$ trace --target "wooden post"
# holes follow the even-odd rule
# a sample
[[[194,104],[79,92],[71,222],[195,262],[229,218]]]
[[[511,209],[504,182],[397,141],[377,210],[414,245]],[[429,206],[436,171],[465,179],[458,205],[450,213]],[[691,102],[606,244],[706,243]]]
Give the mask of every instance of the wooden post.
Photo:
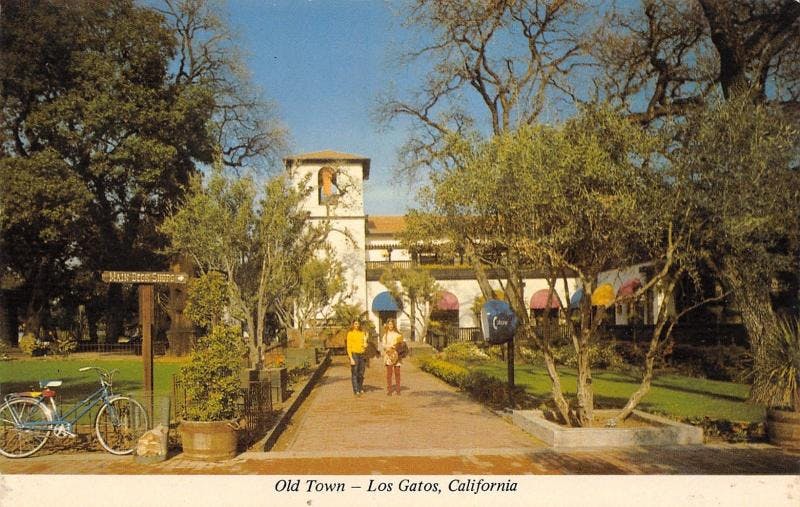
[[[140,322],[142,333],[142,354],[144,370],[144,387],[145,393],[152,401],[154,380],[153,373],[153,356],[152,335],[154,320],[154,293],[152,284],[141,284],[138,286],[139,298],[139,310]]]
[[[139,306],[139,319],[142,336],[142,355],[144,375],[143,381],[145,395],[147,399],[145,405],[148,412],[149,420],[153,422],[154,406],[154,375],[153,352],[153,333],[155,321],[154,302],[154,284],[187,284],[188,275],[180,272],[143,272],[103,271],[102,280],[107,283],[138,284]]]

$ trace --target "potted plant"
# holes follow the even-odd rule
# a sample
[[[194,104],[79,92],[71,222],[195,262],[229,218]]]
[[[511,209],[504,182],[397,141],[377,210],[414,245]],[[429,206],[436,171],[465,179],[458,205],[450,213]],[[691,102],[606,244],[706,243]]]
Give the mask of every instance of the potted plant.
[[[766,335],[756,352],[753,375],[753,383],[751,395],[752,400],[768,406],[766,428],[770,440],[784,447],[800,450],[800,320],[782,320],[778,325],[776,333]]]
[[[246,353],[241,331],[238,327],[219,324],[213,326],[209,334],[199,339],[188,364],[181,368],[178,378],[184,388],[186,402],[179,427],[185,457],[209,461],[216,461],[229,459],[235,456],[237,448],[236,414],[240,391],[240,376],[241,358]]]

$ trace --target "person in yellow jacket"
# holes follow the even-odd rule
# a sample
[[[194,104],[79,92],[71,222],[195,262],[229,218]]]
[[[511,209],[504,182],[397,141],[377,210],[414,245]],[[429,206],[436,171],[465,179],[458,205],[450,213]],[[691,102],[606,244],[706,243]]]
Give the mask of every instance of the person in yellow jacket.
[[[366,346],[366,334],[361,330],[360,321],[353,321],[351,328],[346,337],[346,351],[350,361],[351,369],[351,379],[353,391],[355,395],[363,395],[363,388],[365,365],[365,359],[364,354]]]

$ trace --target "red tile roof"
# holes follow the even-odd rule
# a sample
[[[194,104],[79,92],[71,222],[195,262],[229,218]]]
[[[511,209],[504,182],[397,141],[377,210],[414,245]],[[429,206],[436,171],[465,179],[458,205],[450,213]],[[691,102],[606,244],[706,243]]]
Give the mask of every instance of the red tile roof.
[[[370,215],[367,219],[367,234],[396,234],[403,231],[405,227],[405,216],[377,216]]]
[[[332,150],[323,150],[290,156],[283,159],[288,167],[290,162],[301,161],[327,162],[348,161],[362,162],[364,170],[364,180],[368,179],[370,167],[370,159],[361,155],[339,152]]]

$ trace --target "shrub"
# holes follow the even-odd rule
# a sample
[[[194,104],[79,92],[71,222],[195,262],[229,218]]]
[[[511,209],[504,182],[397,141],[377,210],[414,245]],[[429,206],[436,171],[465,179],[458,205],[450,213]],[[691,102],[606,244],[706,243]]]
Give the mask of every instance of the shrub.
[[[56,334],[56,339],[51,345],[54,352],[64,357],[66,357],[77,349],[77,341],[71,333],[67,331],[59,330]]]
[[[787,409],[800,412],[800,320],[783,320],[774,334],[765,335],[762,339],[753,369],[753,384],[751,394],[752,400],[765,405],[769,407]]]
[[[434,375],[448,383],[465,391],[480,402],[496,407],[505,406],[510,398],[507,383],[485,373],[477,371],[472,371],[462,366],[440,359],[431,357],[419,360],[421,369]],[[523,387],[515,386],[512,393],[515,406],[520,406],[526,402],[527,396]]]
[[[621,370],[625,368],[626,364],[623,358],[612,344],[599,344],[590,348],[590,361],[593,367],[606,370]]]
[[[726,419],[712,419],[708,417],[695,417],[693,418],[683,418],[682,422],[703,428],[704,435],[708,438],[718,438],[730,442],[757,442],[766,440],[766,432],[764,422],[752,422],[730,421]]]
[[[646,357],[647,345],[642,343],[635,344],[634,342],[617,342],[616,349],[626,364],[631,365],[643,365]],[[656,356],[655,368],[660,368],[664,367],[666,363],[662,356]]]
[[[223,325],[215,325],[210,334],[199,339],[196,348],[192,353],[190,362],[181,368],[178,377],[185,390],[186,398],[186,408],[182,418],[194,421],[220,421],[234,418],[238,399],[240,395],[240,369],[246,350],[240,328]]]
[[[457,387],[462,388],[466,385],[466,380],[470,372],[467,368],[457,365],[435,357],[427,357],[419,360],[419,364],[421,369],[434,375],[440,378],[449,384]]]
[[[286,356],[279,352],[270,352],[265,355],[264,363],[264,367],[269,368],[281,368],[286,366]]]
[[[716,380],[731,381],[742,380],[747,371],[750,360],[747,348],[729,345],[723,346],[696,346],[679,344],[674,346],[669,359],[670,365],[677,370],[688,375]]]
[[[22,352],[28,355],[33,356],[38,350],[42,350],[37,339],[32,333],[27,333],[19,339],[19,347]]]
[[[622,355],[618,352],[613,344],[607,343],[603,343],[590,346],[589,353],[589,359],[592,368],[608,370],[624,370],[627,366],[626,362]],[[573,345],[565,345],[550,349],[556,364],[574,368],[577,368],[577,358]],[[540,350],[532,348],[522,348],[521,355],[524,360],[532,362],[538,362],[543,361],[543,356]]]
[[[445,359],[453,361],[479,361],[489,359],[489,355],[472,342],[461,342],[459,343],[454,343],[446,347],[442,352]]]
[[[221,321],[224,309],[228,306],[228,293],[227,282],[221,273],[212,271],[190,281],[187,293],[187,301],[184,312],[192,321],[201,326],[210,327]]]
[[[542,359],[541,355],[538,350],[532,347],[526,346],[521,346],[518,351],[518,359],[524,362],[528,363],[532,363],[537,362]]]
[[[499,407],[507,405],[509,400],[509,391],[507,382],[481,372],[470,372],[465,381],[465,390],[469,392],[475,399],[494,407]],[[512,394],[515,406],[522,403],[522,400],[526,397],[526,393],[523,387],[515,385]]]
[[[505,359],[506,345],[494,345],[487,347],[484,351],[489,357],[493,359]]]
[[[11,350],[11,346],[9,343],[4,340],[0,339],[0,360],[5,360],[9,359],[9,354]]]

